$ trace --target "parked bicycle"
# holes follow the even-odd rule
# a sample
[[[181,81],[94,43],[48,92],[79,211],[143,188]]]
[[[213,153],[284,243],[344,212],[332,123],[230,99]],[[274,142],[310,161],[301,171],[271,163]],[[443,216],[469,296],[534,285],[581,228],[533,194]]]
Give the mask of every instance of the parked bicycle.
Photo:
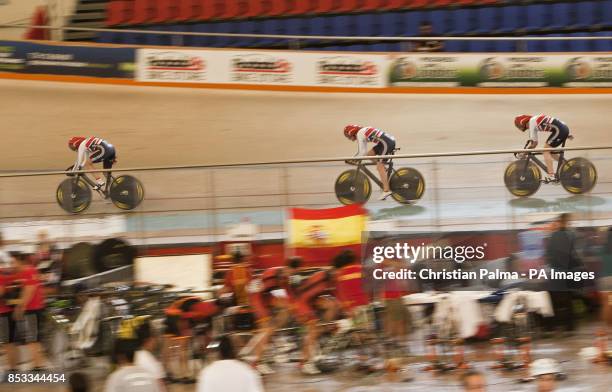
[[[347,164],[356,166],[356,169],[349,169],[340,174],[336,180],[335,185],[335,192],[338,199],[341,203],[347,205],[357,203],[364,203],[368,201],[372,191],[372,180],[379,188],[383,188],[382,182],[369,170],[367,166],[375,165],[375,163],[363,160],[359,161],[348,160]],[[425,181],[420,172],[413,168],[405,167],[394,169],[393,162],[390,158],[385,164],[393,199],[402,204],[409,204],[421,198],[425,190]],[[393,153],[398,150],[400,149],[395,149]]]
[[[110,199],[115,206],[121,209],[128,210],[136,208],[142,201],[144,197],[144,188],[140,181],[135,177],[128,175],[122,175],[115,178],[110,171],[105,173],[106,181],[104,188],[99,188],[95,182],[83,173],[74,174],[68,173],[69,178],[61,182],[56,191],[56,198],[58,203],[65,211],[75,214],[85,211],[91,203],[92,199],[92,190],[94,190],[104,199]]]
[[[581,194],[586,193],[592,190],[596,184],[597,180],[597,172],[595,167],[587,158],[577,157],[566,160],[564,156],[564,151],[554,153],[558,155],[558,162],[554,181],[546,181],[542,179],[542,170],[546,173],[546,165],[537,156],[543,154],[538,152],[516,153],[514,154],[517,160],[511,163],[506,169],[504,175],[504,179],[506,187],[513,195],[521,197],[527,197],[532,195],[537,192],[542,183],[560,183],[567,192],[574,194]]]

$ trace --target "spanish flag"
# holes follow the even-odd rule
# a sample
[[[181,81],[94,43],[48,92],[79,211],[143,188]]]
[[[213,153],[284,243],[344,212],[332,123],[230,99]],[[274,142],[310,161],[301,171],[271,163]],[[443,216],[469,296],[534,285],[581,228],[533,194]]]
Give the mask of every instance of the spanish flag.
[[[310,209],[292,208],[290,212],[288,232],[288,248],[292,255],[302,257],[308,265],[329,265],[334,256],[342,250],[348,249],[352,250],[359,256],[361,252],[362,237],[367,225],[367,211],[359,204],[345,206],[336,208],[314,210]]]

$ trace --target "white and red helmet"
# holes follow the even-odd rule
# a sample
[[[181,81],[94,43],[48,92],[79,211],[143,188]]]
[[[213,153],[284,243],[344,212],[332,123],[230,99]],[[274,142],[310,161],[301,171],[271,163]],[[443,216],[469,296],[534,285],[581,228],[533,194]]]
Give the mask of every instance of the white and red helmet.
[[[76,151],[82,142],[86,140],[86,137],[79,136],[75,136],[71,138],[70,137],[68,144],[69,148],[74,151]]]
[[[522,131],[525,131],[528,127],[529,122],[532,117],[531,115],[522,115],[516,116],[514,122],[516,127]]]
[[[345,127],[343,132],[345,137],[351,139],[355,138],[357,133],[362,127],[358,125],[351,124],[346,126]]]

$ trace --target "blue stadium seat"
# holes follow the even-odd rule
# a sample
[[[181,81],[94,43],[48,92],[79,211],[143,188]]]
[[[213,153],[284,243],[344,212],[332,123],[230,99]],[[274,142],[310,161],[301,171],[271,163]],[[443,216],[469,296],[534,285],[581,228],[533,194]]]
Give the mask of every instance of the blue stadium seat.
[[[524,28],[524,23],[525,19],[523,17],[524,7],[512,5],[513,6],[506,6],[500,8],[501,12],[501,25],[497,32],[502,33],[511,33],[517,30]]]
[[[375,44],[369,45],[369,50],[375,52],[385,52],[390,51],[389,48],[388,44],[382,43],[379,43]]]
[[[612,28],[612,0],[604,0],[602,5],[601,12],[602,16],[601,21],[601,27],[604,28]]]
[[[447,52],[463,52],[467,50],[467,41],[463,41],[453,40],[451,41],[445,41],[444,44],[444,50]]]
[[[332,31],[333,30],[331,17],[322,16],[316,17],[309,18],[310,34],[315,35],[328,36],[333,34]]]
[[[406,31],[405,24],[406,20],[403,13],[389,12],[391,13],[386,13],[380,14],[381,34],[383,36],[400,36],[404,35]]]
[[[348,51],[352,51],[357,52],[365,51],[365,49],[364,45],[358,44],[356,45],[350,45],[346,47],[347,52]]]
[[[380,36],[382,32],[382,27],[380,23],[380,15],[376,14],[368,13],[354,16],[353,17],[355,25],[355,35],[362,36]]]
[[[434,34],[438,34],[442,35],[446,33],[450,29],[449,22],[449,12],[446,10],[434,10],[429,13],[429,20],[432,24],[432,29],[433,27]]]
[[[217,37],[209,36],[196,36],[193,40],[193,46],[202,47],[209,47],[213,45]],[[214,32],[214,24],[208,23],[201,23],[192,25],[192,31],[197,32]]]
[[[261,28],[261,34],[278,35],[282,35],[287,34],[286,27],[282,20],[276,19],[266,19],[262,21],[258,21],[256,27]],[[277,45],[288,41],[276,38],[264,38],[259,40],[256,44],[258,46],[268,46]]]
[[[571,16],[572,8],[576,5],[569,3],[556,3],[547,6],[551,8],[551,14],[552,16],[548,24],[547,29],[550,30],[560,30],[568,28],[571,24]]]
[[[186,46],[194,46],[195,36],[185,35],[170,35],[165,34],[156,36],[156,42],[159,42],[155,45],[163,45]],[[178,32],[189,32],[193,31],[192,25],[184,24],[178,24],[174,25],[161,26],[151,30],[173,31]],[[155,37],[152,34],[151,37]]]
[[[530,52],[542,52],[546,51],[546,42],[551,42],[549,41],[542,41],[530,40],[528,41],[524,41],[525,43],[526,50]],[[527,37],[532,37],[535,35],[530,35]]]
[[[115,38],[116,33],[110,32],[99,32],[95,40],[95,42],[102,43],[116,43]]]
[[[473,9],[465,8],[450,11],[451,14],[449,18],[451,27],[447,33],[447,34],[452,35],[462,35],[468,33],[472,31],[476,28],[476,11]]]
[[[596,51],[612,51],[612,39],[608,39],[606,40],[597,40],[593,41],[593,49]],[[599,32],[595,35],[602,36],[612,36],[612,32],[601,31],[603,32]]]
[[[493,41],[483,41],[480,40],[476,41],[469,41],[468,46],[468,51],[471,52],[490,52],[494,51],[494,46]]]
[[[403,30],[400,35],[409,36],[416,36],[419,30],[419,26],[422,20],[422,13],[417,11],[410,11],[412,12],[407,12],[403,14],[404,20]]]
[[[593,41],[585,40],[570,40],[572,41],[567,41],[569,47],[569,51],[576,52],[589,52],[591,49],[591,42]],[[574,33],[569,36],[578,37],[582,37],[589,36],[589,34],[585,33]]]
[[[238,22],[234,23],[235,27],[235,31],[231,31],[234,33],[247,34],[254,34],[258,33],[256,30],[256,24],[260,23],[262,22],[255,22],[251,20],[243,20]],[[244,48],[253,46],[257,43],[259,39],[250,37],[232,37],[232,41],[230,45],[233,47],[237,47]]]
[[[236,32],[235,28],[235,24],[231,22],[218,22],[213,24],[212,23],[213,32],[220,33],[234,33]],[[229,47],[234,39],[235,38],[224,36],[217,36],[213,38],[211,46],[216,47]]]
[[[500,19],[498,16],[501,8],[495,7],[484,7],[477,10],[477,27],[474,31],[475,34],[482,34],[489,33],[496,30],[500,27],[499,25]]]
[[[514,41],[493,41],[493,51],[496,52],[503,52],[507,53],[516,51],[516,42]]]
[[[527,24],[525,27],[527,31],[539,31],[544,29],[551,20],[551,19],[547,17],[547,9],[550,5],[540,4],[532,4],[526,6],[527,18]]]
[[[593,26],[596,22],[598,17],[597,13],[598,13],[595,1],[581,1],[583,2],[571,3],[572,11],[575,15],[575,19],[571,21],[572,27],[581,29],[585,28],[589,28]],[[611,2],[608,6],[612,6]]]
[[[337,16],[328,17],[331,19],[331,34],[326,34],[324,35],[345,36],[357,36],[357,27],[355,17],[351,15],[339,15]]]
[[[560,40],[549,40],[545,41],[540,41],[541,43],[540,44],[542,48],[542,51],[549,52],[562,52],[563,50],[564,44],[565,46],[564,41]],[[545,36],[550,37],[557,37],[562,36],[564,35],[558,34],[550,34]]]
[[[167,35],[153,34],[147,34],[143,36],[143,44],[156,46],[171,45],[171,36]],[[166,31],[165,26],[154,25],[142,28],[142,29],[146,30],[159,31]]]

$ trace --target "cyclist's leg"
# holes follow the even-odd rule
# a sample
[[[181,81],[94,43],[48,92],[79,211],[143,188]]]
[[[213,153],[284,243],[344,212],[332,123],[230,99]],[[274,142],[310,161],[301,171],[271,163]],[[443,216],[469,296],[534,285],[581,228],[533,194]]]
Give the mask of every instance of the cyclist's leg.
[[[384,137],[367,153],[372,156],[379,155],[387,155],[391,154],[394,150],[395,146],[395,142],[393,139]],[[385,166],[386,159],[383,160],[379,159],[375,161],[376,165],[381,181],[383,185],[383,192],[390,192],[389,180]]]
[[[270,339],[274,332],[274,325],[270,310],[271,302],[271,293],[256,293],[250,297],[250,301],[257,319],[258,329],[256,335],[251,339],[256,339],[253,349],[253,357],[252,362],[256,364],[260,361],[268,345]]]
[[[545,148],[553,148],[561,146],[565,142],[569,135],[569,129],[566,124],[558,120],[554,120],[552,124],[551,123],[552,130],[551,134],[545,143]],[[558,161],[558,154],[554,154],[546,150],[543,154],[548,173],[549,175],[553,176],[555,172],[553,169],[553,155],[555,160]]]

